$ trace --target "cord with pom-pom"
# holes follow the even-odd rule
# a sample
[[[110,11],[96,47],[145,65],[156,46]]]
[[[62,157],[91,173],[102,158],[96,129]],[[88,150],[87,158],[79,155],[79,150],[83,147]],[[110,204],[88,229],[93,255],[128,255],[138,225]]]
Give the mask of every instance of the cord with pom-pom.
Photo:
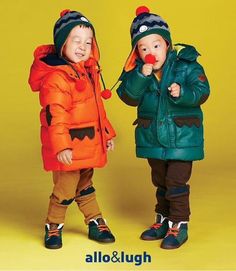
[[[102,91],[101,92],[101,96],[103,99],[107,99],[111,98],[112,94],[111,90],[106,88],[105,82],[101,73],[100,72],[100,76],[104,90]],[[100,70],[100,66],[98,62],[97,61],[97,65]]]
[[[111,90],[107,89],[104,89],[101,93],[102,98],[105,99],[109,99],[112,95],[112,94]]]

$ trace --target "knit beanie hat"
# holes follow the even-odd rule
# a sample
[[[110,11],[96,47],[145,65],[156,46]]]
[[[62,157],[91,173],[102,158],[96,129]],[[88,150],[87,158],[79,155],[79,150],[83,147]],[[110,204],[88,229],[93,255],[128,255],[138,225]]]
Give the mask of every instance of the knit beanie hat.
[[[84,25],[91,28],[95,34],[94,28],[93,27],[90,21],[82,14],[80,12],[68,10],[64,10],[60,13],[60,17],[55,24],[53,32],[55,49],[58,54],[61,55],[61,50],[70,32],[75,26],[80,25]]]
[[[171,39],[170,30],[168,25],[164,19],[158,15],[151,13],[150,13],[148,8],[144,6],[142,6],[136,9],[136,16],[133,21],[130,30],[131,37],[132,43],[132,47],[134,48],[138,41],[145,36],[152,34],[158,34],[164,38],[168,43],[171,47]]]
[[[136,49],[137,42],[142,38],[151,34],[157,34],[163,37],[163,39],[167,41],[170,49],[172,48],[172,44],[169,26],[168,25],[164,20],[163,18],[158,15],[151,13],[150,13],[149,9],[145,6],[141,6],[136,9],[136,16],[133,21],[131,25],[130,31],[131,37],[132,46],[132,50],[127,60],[126,61],[125,66],[124,68],[127,72],[131,70],[136,66],[135,62],[138,57],[137,53],[135,49]]]

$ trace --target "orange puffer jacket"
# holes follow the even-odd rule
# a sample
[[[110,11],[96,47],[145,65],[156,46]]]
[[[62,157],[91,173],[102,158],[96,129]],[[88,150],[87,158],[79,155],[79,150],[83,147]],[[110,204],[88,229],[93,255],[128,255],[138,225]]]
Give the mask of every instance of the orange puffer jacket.
[[[65,60],[58,58],[55,54],[55,50],[53,45],[44,45],[37,48],[34,53],[35,59],[31,67],[29,83],[33,91],[40,91],[40,102],[42,109],[40,114],[41,128],[42,156],[45,170],[58,170],[69,171],[83,168],[98,167],[103,167],[106,163],[107,159],[106,142],[115,136],[115,132],[107,118],[101,97],[101,92],[99,80],[99,75],[100,71],[96,63],[99,57],[98,50],[95,43],[94,49],[88,61],[73,64],[73,69]],[[66,149],[72,149],[72,156],[73,161],[71,165],[66,165],[59,162],[56,157],[59,152]]]

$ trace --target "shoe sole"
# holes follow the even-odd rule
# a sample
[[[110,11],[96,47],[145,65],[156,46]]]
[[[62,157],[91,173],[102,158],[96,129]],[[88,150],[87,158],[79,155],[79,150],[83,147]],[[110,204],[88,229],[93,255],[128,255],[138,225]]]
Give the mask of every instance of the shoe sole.
[[[89,237],[89,239],[95,241],[99,243],[107,244],[110,243],[114,243],[115,241],[115,239],[111,239],[97,240]]]
[[[187,237],[183,242],[183,243],[178,246],[162,246],[162,243],[160,247],[163,249],[168,249],[168,250],[172,249],[176,249],[182,246],[188,239]]]
[[[140,239],[146,241],[153,241],[162,239],[165,237],[154,238],[156,237],[144,237],[140,236]]]
[[[52,246],[48,245],[46,245],[44,246],[48,249],[59,249],[63,246],[61,245],[50,245]]]

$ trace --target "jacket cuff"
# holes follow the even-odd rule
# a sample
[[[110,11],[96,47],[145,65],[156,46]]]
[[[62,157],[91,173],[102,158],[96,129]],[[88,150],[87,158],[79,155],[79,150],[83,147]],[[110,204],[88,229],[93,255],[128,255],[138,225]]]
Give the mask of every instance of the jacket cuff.
[[[116,133],[114,129],[108,119],[105,119],[104,122],[105,126],[106,140],[109,140],[115,137],[116,135]]]
[[[177,105],[189,106],[193,105],[197,105],[198,99],[199,99],[196,94],[196,92],[192,91],[183,84],[180,84],[178,83],[180,86],[181,87],[180,92],[180,96],[178,97],[172,97],[169,93],[169,97],[172,102]]]
[[[128,96],[133,99],[140,99],[144,92],[147,87],[147,83],[151,80],[151,75],[149,76],[144,76],[139,70],[135,69],[134,71],[130,73],[129,77],[127,79],[127,83],[125,87],[125,90]]]

